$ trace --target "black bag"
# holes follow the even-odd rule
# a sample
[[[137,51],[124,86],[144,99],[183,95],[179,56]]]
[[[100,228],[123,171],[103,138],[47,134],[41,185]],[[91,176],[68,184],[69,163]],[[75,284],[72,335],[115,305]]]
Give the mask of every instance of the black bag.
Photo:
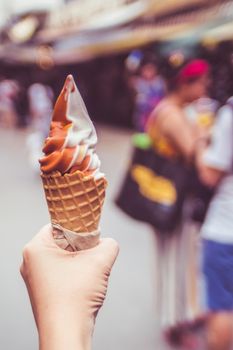
[[[180,160],[175,160],[166,158],[156,153],[151,149],[141,149],[135,146],[133,154],[132,161],[129,167],[127,174],[120,192],[116,200],[116,204],[126,213],[135,219],[151,224],[157,230],[166,232],[173,231],[181,220],[183,204],[189,188],[190,175],[190,171],[184,163]]]

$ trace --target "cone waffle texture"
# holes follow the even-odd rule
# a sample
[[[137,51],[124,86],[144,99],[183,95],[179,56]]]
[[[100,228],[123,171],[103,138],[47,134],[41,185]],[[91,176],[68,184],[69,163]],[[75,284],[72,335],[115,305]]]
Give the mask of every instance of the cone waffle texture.
[[[51,219],[53,225],[58,225],[67,230],[77,233],[89,233],[98,230],[101,212],[105,197],[105,191],[107,184],[106,178],[101,178],[96,180],[91,176],[85,176],[80,172],[78,171],[74,173],[62,175],[58,172],[53,172],[49,174],[41,174],[46,198]]]

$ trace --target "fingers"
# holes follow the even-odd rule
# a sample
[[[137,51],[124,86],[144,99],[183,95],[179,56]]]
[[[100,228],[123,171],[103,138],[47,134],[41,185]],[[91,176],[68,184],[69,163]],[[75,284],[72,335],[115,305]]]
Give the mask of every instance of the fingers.
[[[85,250],[78,252],[71,252],[61,249],[56,243],[53,237],[52,228],[51,224],[47,224],[40,230],[28,244],[24,247],[23,254],[24,260],[32,254],[36,252],[43,252],[45,248],[49,248],[50,254],[53,250],[61,254],[61,255],[74,256],[74,255],[78,257],[80,252],[82,256],[83,255],[89,254],[98,256],[100,261],[101,260],[107,264],[111,268],[115,261],[117,257],[119,251],[119,247],[117,243],[114,239],[110,238],[106,238],[102,239],[96,247],[91,249]]]
[[[118,255],[119,251],[119,246],[117,242],[114,239],[110,238],[103,238],[100,242],[96,247],[92,249],[93,253],[97,254],[103,262],[109,266],[110,268],[111,269]]]

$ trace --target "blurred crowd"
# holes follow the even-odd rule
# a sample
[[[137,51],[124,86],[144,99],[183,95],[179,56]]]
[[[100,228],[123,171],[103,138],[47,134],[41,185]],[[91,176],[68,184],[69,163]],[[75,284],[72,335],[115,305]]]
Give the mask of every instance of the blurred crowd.
[[[172,345],[187,348],[199,349],[198,337],[194,334],[206,329],[206,349],[231,349],[233,340],[233,273],[233,226],[232,222],[233,204],[233,118],[232,97],[233,91],[229,91],[221,101],[213,98],[214,84],[212,65],[206,60],[198,58],[186,58],[181,50],[170,55],[164,64],[166,68],[161,75],[154,57],[134,51],[127,59],[127,65],[130,72],[130,77],[135,94],[134,126],[137,133],[133,138],[133,157],[116,203],[123,211],[135,219],[149,223],[153,228],[157,241],[157,302],[160,325]]]
[[[29,157],[29,161],[32,168],[37,174],[39,170],[38,165],[38,160],[42,153],[42,147],[44,140],[47,136],[49,131],[49,127],[53,106],[53,92],[50,87],[41,83],[34,83],[30,85],[26,92],[26,96],[22,92],[22,87],[18,81],[2,78],[0,82],[0,126],[6,128],[13,128],[25,125],[29,127],[27,142]],[[25,104],[26,99],[27,110],[23,109],[23,116],[21,113],[20,107]]]

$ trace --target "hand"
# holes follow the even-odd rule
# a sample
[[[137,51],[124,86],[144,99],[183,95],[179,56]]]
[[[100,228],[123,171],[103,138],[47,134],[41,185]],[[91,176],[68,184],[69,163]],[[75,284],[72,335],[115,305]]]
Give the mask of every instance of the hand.
[[[118,245],[113,239],[107,238],[101,240],[98,246],[94,248],[77,252],[68,252],[59,248],[55,243],[53,239],[51,226],[47,225],[25,246],[23,253],[23,262],[21,266],[21,273],[26,284],[39,334],[40,350],[86,349],[90,349],[91,343],[91,338],[94,327],[95,318],[104,301],[107,289],[110,272],[118,253]]]

